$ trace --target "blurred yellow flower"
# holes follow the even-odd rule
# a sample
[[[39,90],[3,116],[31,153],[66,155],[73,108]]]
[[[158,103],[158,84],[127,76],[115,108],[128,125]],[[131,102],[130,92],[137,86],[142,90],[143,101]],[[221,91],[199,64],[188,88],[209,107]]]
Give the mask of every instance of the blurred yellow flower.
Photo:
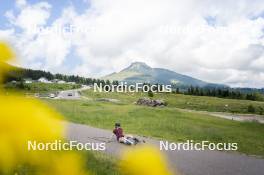
[[[14,58],[15,56],[15,55],[11,48],[6,44],[2,42],[0,42],[0,61],[4,62],[9,61],[9,60]]]
[[[8,64],[5,63],[5,62],[10,60],[14,58],[15,56],[15,55],[11,48],[6,44],[2,42],[0,42],[0,83],[4,82],[3,81],[3,77],[4,73],[5,73],[10,69],[10,65],[9,67]]]
[[[0,172],[9,172],[16,168],[16,166],[25,164],[38,168],[37,174],[52,174],[62,175],[69,174],[80,175],[85,174],[83,169],[81,167],[83,160],[76,154],[71,152],[41,151],[28,151],[27,142],[30,140],[46,143],[63,138],[64,134],[64,128],[62,123],[60,120],[62,117],[42,103],[34,99],[27,99],[23,97],[2,94],[0,97],[0,112],[1,110],[0,125]]]
[[[159,151],[159,150],[149,146],[142,146],[144,147],[139,147],[134,150],[127,150],[123,153],[122,157],[122,161],[120,163],[120,171],[124,173],[126,175],[171,175],[171,173],[166,165],[166,162]]]
[[[83,161],[81,157],[74,152],[40,151],[28,151],[28,141],[32,141],[32,140],[44,143],[51,142],[55,140],[63,140],[64,132],[64,127],[62,121],[61,123],[62,116],[57,113],[36,99],[30,99],[22,96],[10,95],[6,95],[0,90],[0,159],[0,174],[7,173],[13,174],[17,167],[25,165],[36,168],[36,171],[30,174],[57,175],[63,175],[67,174],[78,175],[82,175],[86,174],[82,166]],[[11,49],[4,43],[0,43],[0,85],[1,85],[4,75],[8,69],[8,65],[4,63],[14,56],[14,55]]]

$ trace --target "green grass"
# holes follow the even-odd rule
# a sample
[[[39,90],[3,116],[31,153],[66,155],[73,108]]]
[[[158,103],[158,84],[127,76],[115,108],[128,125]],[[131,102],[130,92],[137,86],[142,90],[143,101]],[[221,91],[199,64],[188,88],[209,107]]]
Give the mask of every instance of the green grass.
[[[256,114],[260,114],[259,113],[260,108],[264,108],[264,102],[260,102],[254,101],[245,100],[227,99],[214,97],[196,96],[177,94],[159,94],[155,97],[158,98],[162,98],[166,100],[171,107],[176,107],[185,109],[200,110],[214,112],[220,112],[241,113],[251,113],[249,112],[248,111],[248,106],[251,105],[256,109]]]
[[[11,91],[16,91],[26,93],[42,93],[53,92],[65,90],[80,88],[82,86],[78,85],[66,84],[49,83],[45,83],[33,82],[35,83],[27,84],[23,84],[23,87],[20,87],[18,84],[8,83],[5,85],[5,89]]]
[[[108,102],[86,101],[73,101],[61,100],[57,101],[51,100],[46,100],[47,103],[65,116],[66,120],[78,123],[86,124],[101,128],[112,129],[115,122],[121,122],[126,133],[150,136],[157,138],[166,139],[172,141],[179,141],[194,140],[195,142],[206,140],[217,143],[220,142],[237,142],[239,147],[239,151],[244,153],[264,156],[264,128],[263,124],[252,122],[239,122],[213,117],[208,115],[186,112],[181,111],[174,107],[156,108],[135,105],[131,103],[126,103],[116,104]],[[124,101],[133,101],[131,96],[123,97]],[[116,96],[119,94],[112,94]]]
[[[117,159],[111,156],[104,153],[98,152],[91,152],[89,151],[84,153],[86,157],[86,167],[92,175],[121,175],[117,167]]]
[[[100,152],[82,151],[84,152],[77,152],[81,154],[85,160],[84,165],[85,165],[84,168],[92,175],[121,175],[121,173],[119,173],[116,163],[117,163],[117,159],[111,156],[104,153]],[[35,167],[28,165],[20,165],[10,172],[2,173],[2,175],[15,175],[13,174],[26,175],[36,174],[40,173],[38,171],[39,167]],[[1,175],[1,171],[0,173]]]
[[[245,100],[227,99],[214,97],[196,96],[178,94],[166,93],[160,93],[158,94],[154,94],[154,99],[162,99],[168,102],[168,107],[175,107],[185,109],[198,110],[214,112],[222,112],[239,113],[243,113],[248,114],[248,106],[251,105],[256,109],[255,115],[260,113],[260,108],[264,108],[264,102],[261,102]],[[94,92],[91,90],[83,92],[83,95],[93,98],[111,98],[120,99],[123,103],[127,104],[131,104],[137,101],[138,98],[143,97],[147,97],[147,93],[106,93]]]

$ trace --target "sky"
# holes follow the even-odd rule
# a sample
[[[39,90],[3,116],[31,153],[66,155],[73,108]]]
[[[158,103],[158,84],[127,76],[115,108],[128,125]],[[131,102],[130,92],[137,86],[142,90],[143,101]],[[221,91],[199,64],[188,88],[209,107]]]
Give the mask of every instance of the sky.
[[[30,0],[0,0],[0,40],[10,43],[13,47],[17,54],[18,60],[15,64],[27,68],[46,70],[56,73],[75,74],[87,77],[99,77],[110,73],[119,71],[136,61],[144,62],[152,67],[165,68],[209,82],[225,84],[235,87],[253,87],[260,88],[264,87],[264,0],[238,0],[234,1],[226,0],[143,0],[48,0],[44,1]]]

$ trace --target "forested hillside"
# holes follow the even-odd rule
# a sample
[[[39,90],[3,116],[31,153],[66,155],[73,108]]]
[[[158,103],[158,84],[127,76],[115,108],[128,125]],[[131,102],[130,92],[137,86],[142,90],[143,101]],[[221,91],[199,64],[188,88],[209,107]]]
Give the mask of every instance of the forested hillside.
[[[12,66],[8,66],[10,67],[10,71],[7,74],[5,78],[5,82],[9,82],[14,80],[17,81],[21,81],[24,79],[28,79],[37,80],[42,77],[44,77],[48,79],[49,80],[57,79],[66,81],[67,82],[74,82],[78,84],[83,84],[88,85],[96,83],[109,84],[111,83],[107,80],[103,80],[91,78],[87,78],[76,75],[69,75],[57,74],[53,74],[47,71],[38,70],[26,69]]]

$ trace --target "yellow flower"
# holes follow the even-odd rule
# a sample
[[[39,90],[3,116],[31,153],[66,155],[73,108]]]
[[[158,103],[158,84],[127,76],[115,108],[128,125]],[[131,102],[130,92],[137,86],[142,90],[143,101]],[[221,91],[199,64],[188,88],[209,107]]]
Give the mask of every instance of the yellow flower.
[[[63,175],[67,174],[78,175],[82,175],[86,174],[82,166],[83,161],[81,157],[74,152],[44,151],[28,151],[28,141],[35,141],[45,143],[53,142],[55,140],[63,140],[64,136],[64,127],[61,120],[62,116],[41,102],[36,99],[30,99],[23,96],[11,95],[4,95],[0,88],[0,165],[0,174],[7,173],[12,174],[20,165],[25,165],[37,169],[30,174],[47,175]],[[7,70],[8,66],[4,63],[13,57],[14,55],[9,47],[3,43],[0,43],[0,86],[2,82],[3,77]]]
[[[145,147],[140,147],[133,150],[128,151],[124,152],[122,156],[122,160],[120,164],[120,171],[127,175],[171,175],[171,173],[167,168],[165,159],[164,159],[159,151],[159,150],[149,146],[143,146]]]
[[[39,168],[38,169],[38,173],[64,175],[68,172],[72,172],[71,174],[81,175],[85,173],[80,166],[83,161],[79,156],[74,153],[69,152],[43,151],[29,151],[27,145],[27,141],[35,141],[45,143],[51,142],[55,140],[63,140],[64,132],[64,127],[60,119],[63,117],[42,103],[34,99],[27,99],[23,97],[8,95],[0,95],[0,112],[1,110],[0,125],[0,172],[9,172],[16,168],[17,165],[25,164]]]
[[[15,55],[11,48],[6,44],[2,42],[0,42],[0,61],[4,62],[9,61],[9,60],[14,58],[15,56]]]
[[[5,74],[10,68],[11,67],[7,65],[9,64],[4,63],[14,58],[15,56],[15,55],[11,48],[6,44],[2,42],[0,42],[0,83],[4,82],[3,81],[4,72]]]

